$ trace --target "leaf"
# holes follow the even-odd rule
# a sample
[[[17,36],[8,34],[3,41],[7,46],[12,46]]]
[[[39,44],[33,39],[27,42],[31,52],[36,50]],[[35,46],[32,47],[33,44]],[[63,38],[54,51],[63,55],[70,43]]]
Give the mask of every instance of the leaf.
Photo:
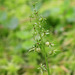
[[[2,11],[0,11],[0,22],[1,22],[7,19],[7,13]]]
[[[12,18],[8,20],[4,23],[3,24],[4,27],[11,29],[15,29],[18,25],[18,19],[15,17]]]
[[[29,40],[28,40],[26,41],[22,44],[22,47],[25,49],[30,49],[33,45],[33,41]]]
[[[16,33],[16,35],[18,38],[23,40],[28,39],[32,37],[32,33],[31,35],[30,32],[22,31],[20,31]]]
[[[44,17],[48,17],[50,14],[50,10],[47,10],[43,12],[42,15]]]

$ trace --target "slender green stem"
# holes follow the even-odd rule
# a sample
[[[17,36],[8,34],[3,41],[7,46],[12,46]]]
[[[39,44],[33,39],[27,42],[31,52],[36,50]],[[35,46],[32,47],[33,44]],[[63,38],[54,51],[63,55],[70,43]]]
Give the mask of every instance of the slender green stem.
[[[50,75],[50,72],[48,62],[47,55],[45,50],[45,46],[43,42],[42,36],[40,34],[42,45],[41,44],[42,49],[42,53],[45,59],[47,69],[48,75]]]
[[[43,48],[45,60],[48,73],[48,75],[50,75],[49,67],[48,62],[47,55],[45,49],[45,47],[43,45],[44,48]]]

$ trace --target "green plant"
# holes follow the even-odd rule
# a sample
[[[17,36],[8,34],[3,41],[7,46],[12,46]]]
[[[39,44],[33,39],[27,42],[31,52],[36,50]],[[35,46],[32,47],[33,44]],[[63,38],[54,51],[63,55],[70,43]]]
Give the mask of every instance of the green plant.
[[[49,46],[54,46],[54,44],[52,44],[45,39],[47,37],[45,36],[49,34],[49,30],[45,30],[44,28],[46,25],[45,26],[46,22],[46,19],[44,17],[40,16],[37,10],[36,11],[35,3],[33,3],[34,11],[32,15],[31,14],[30,18],[34,18],[35,23],[33,24],[33,28],[34,32],[33,33],[34,41],[34,45],[32,49],[30,51],[32,50],[38,52],[40,52],[45,59],[46,67],[46,69],[48,73],[48,75],[52,75],[50,73],[48,61],[48,57],[47,54],[48,56],[46,49],[45,48],[46,46],[51,47]],[[53,52],[52,50],[51,53]],[[43,65],[43,67],[44,67],[44,66]]]
[[[75,67],[74,69],[75,61],[75,23],[75,0],[60,0],[62,1],[56,0],[39,0],[38,1],[38,3],[36,5],[35,9],[38,10],[38,14],[36,18],[35,13],[36,15],[37,11],[31,15],[31,24],[30,21],[29,15],[31,14],[33,7],[31,5],[33,4],[31,3],[38,0],[36,0],[17,0],[19,1],[13,0],[0,0],[0,75],[12,75],[23,75],[21,74],[28,75],[47,75],[45,63],[44,59],[44,55],[42,54],[41,47],[40,49],[41,44],[37,45],[39,43],[40,43],[39,41],[35,40],[34,47],[32,48],[34,40],[32,36],[33,28],[33,27],[38,25],[34,25],[39,23],[41,23],[43,30],[43,32],[41,28],[41,32],[43,36],[44,31],[46,33],[43,37],[43,41],[45,46],[46,56],[47,54],[48,63],[50,66],[50,74],[53,75],[60,75],[58,74],[65,75],[75,75]],[[36,35],[34,34],[35,39],[36,38],[40,38],[39,37],[38,33],[34,32]],[[42,18],[45,20],[43,17],[44,17],[48,20],[46,20],[47,24],[46,25],[45,21],[39,21],[43,19]],[[61,50],[56,53],[54,49]],[[50,29],[50,34],[48,33],[47,29]],[[30,50],[34,50],[34,52],[29,52],[29,48]],[[39,27],[37,27],[36,31],[39,31]],[[53,45],[55,44],[55,46],[53,47],[49,47]],[[53,44],[49,43],[51,42],[55,43]],[[43,16],[38,16],[41,14]],[[37,69],[39,66],[39,70]],[[32,23],[37,22],[34,24]],[[20,66],[20,68],[17,67]],[[34,5],[35,7],[35,2]],[[19,18],[19,23],[18,21]],[[57,54],[54,54],[55,53]],[[39,71],[41,72],[38,72]]]

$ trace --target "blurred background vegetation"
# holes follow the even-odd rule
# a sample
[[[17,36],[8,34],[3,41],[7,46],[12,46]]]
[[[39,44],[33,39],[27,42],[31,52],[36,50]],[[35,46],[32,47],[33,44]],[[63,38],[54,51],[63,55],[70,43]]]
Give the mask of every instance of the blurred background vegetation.
[[[55,44],[55,45],[52,49],[52,50],[56,49],[58,51],[54,54],[49,56],[48,61],[49,61],[49,65],[51,70],[51,75],[75,75],[75,0],[0,0],[0,75],[41,75],[39,70],[37,69],[41,63],[42,61],[44,64],[44,59],[42,58],[40,53],[34,52],[28,52],[29,50],[33,45],[33,39],[32,35],[33,31],[33,27],[32,26],[34,21],[36,20],[32,19],[31,18],[32,22],[30,22],[30,17],[28,17],[32,14],[33,10],[32,3],[37,1],[36,8],[38,11],[40,16],[41,15],[47,19],[46,21],[47,23],[45,27],[45,30],[50,30],[50,34],[46,39],[51,42]],[[45,73],[44,71],[44,75],[47,75],[46,71]]]

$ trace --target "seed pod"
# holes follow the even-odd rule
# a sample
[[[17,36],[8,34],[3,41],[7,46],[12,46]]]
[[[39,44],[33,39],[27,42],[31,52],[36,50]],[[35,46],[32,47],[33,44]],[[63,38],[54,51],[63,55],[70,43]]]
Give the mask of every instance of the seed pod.
[[[43,20],[43,18],[40,18],[39,21],[42,22]]]
[[[40,52],[40,48],[36,48],[36,51],[39,52]]]
[[[51,44],[48,42],[45,43],[47,47],[48,46]]]
[[[48,53],[51,55],[55,52],[53,50]]]
[[[54,44],[52,43],[49,44],[52,46],[54,46]]]

